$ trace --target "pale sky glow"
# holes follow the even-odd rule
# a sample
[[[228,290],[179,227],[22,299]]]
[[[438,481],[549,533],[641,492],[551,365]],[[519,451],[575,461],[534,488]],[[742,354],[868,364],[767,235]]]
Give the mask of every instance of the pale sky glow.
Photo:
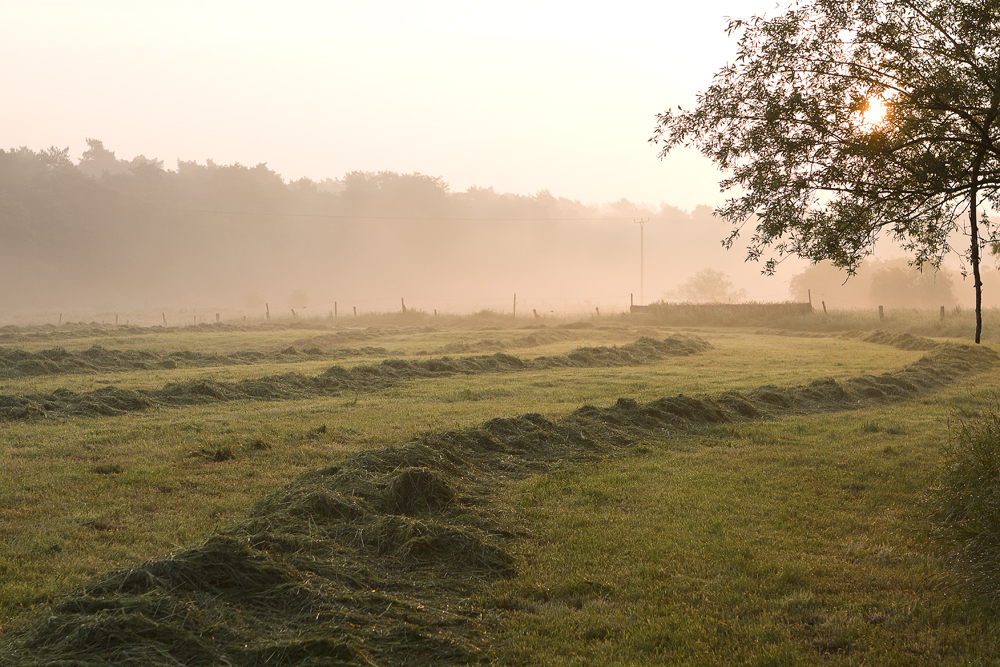
[[[122,159],[144,154],[174,167],[176,159],[251,164],[264,162],[288,179],[338,177],[351,170],[418,172],[442,177],[456,192],[475,185],[526,195],[545,188],[555,195],[592,203],[625,199],[655,205],[665,202],[685,209],[720,203],[717,171],[697,154],[682,151],[661,163],[648,143],[657,111],[679,104],[688,107],[735,51],[735,40],[724,35],[725,17],[774,11],[774,1],[709,0],[696,3],[457,2],[22,2],[0,2],[3,104],[0,108],[0,148],[69,146],[74,159],[85,149],[85,137],[99,138]]]

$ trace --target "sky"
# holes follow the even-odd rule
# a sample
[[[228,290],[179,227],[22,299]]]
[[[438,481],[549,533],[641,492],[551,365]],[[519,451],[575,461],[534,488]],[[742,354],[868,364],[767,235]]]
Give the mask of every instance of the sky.
[[[736,41],[725,34],[726,18],[775,11],[774,0],[718,0],[608,3],[516,1],[336,2],[155,2],[1,0],[0,85],[6,102],[0,106],[0,148],[66,146],[75,159],[85,150],[85,138],[98,138],[121,159],[143,154],[174,168],[177,159],[252,165],[263,162],[289,180],[337,178],[353,170],[415,172],[439,176],[457,192],[474,185],[522,195],[543,191],[587,203],[627,200],[655,206],[665,203],[685,209],[722,203],[716,168],[693,150],[679,150],[661,162],[649,143],[657,113],[674,106],[693,107],[696,95],[735,53]]]

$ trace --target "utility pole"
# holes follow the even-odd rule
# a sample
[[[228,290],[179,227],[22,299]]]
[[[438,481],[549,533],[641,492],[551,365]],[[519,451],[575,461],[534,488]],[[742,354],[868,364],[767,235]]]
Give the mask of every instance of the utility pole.
[[[644,243],[644,224],[650,220],[648,219],[640,219],[633,222],[640,225],[640,305],[644,305]]]

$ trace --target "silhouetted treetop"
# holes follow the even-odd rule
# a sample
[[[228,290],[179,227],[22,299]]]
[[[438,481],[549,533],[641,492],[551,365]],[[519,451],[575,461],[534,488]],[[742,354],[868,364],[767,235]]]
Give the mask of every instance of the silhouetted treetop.
[[[977,215],[979,204],[1000,205],[1000,123],[1000,26],[997,0],[815,0],[797,3],[777,17],[730,20],[728,32],[740,35],[736,61],[720,70],[693,110],[661,113],[652,141],[661,145],[661,156],[680,145],[694,146],[728,173],[720,186],[734,194],[717,212],[736,226],[727,242],[731,245],[749,221],[755,227],[747,242],[749,259],[765,259],[768,272],[782,256],[793,254],[816,261],[827,260],[853,274],[879,237],[887,234],[912,252],[915,263],[937,265],[950,249],[949,240],[967,213],[969,241],[965,255],[973,270],[977,301],[977,343],[981,326],[981,282],[979,269],[982,247],[994,237],[988,221]]]

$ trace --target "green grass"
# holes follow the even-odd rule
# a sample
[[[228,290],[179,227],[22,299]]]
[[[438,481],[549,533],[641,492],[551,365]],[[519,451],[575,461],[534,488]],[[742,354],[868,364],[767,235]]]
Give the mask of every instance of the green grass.
[[[514,501],[534,532],[518,554],[522,568],[516,580],[495,585],[489,593],[507,610],[494,618],[508,664],[541,665],[696,664],[700,665],[941,664],[990,664],[1000,658],[995,615],[983,604],[944,584],[950,570],[928,543],[921,499],[937,474],[949,413],[959,404],[984,400],[975,389],[981,378],[922,401],[849,413],[791,418],[707,429],[700,434],[641,444],[622,456],[529,479],[518,484]]]
[[[922,497],[937,476],[950,413],[981,408],[998,381],[983,374],[920,400],[874,409],[714,427],[683,435],[637,442],[595,464],[561,464],[544,473],[509,483],[507,495],[489,501],[517,512],[512,527],[528,529],[530,536],[514,543],[518,575],[483,587],[478,601],[491,612],[481,622],[494,654],[503,664],[963,664],[1000,659],[992,611],[945,582],[948,569],[927,540]],[[411,381],[382,392],[302,400],[229,402],[108,417],[1,424],[0,511],[0,632],[18,611],[48,602],[90,578],[187,545],[242,516],[254,502],[303,473],[363,451],[414,439],[423,433],[473,426],[491,418],[537,412],[558,419],[584,404],[609,405],[622,395],[643,402],[664,396],[794,385],[822,377],[844,378],[900,368],[924,354],[843,338],[776,335],[742,330],[702,329],[714,350],[645,366],[614,369],[563,369]],[[307,362],[4,380],[0,394],[101,387],[156,388],[169,381],[204,378],[228,381],[285,372],[320,373],[330,362]],[[224,336],[184,329],[121,341],[99,337],[76,339],[73,345],[216,352],[275,349],[315,335],[315,330],[237,331]],[[516,342],[532,332],[492,325],[485,329],[402,330],[345,346],[378,345],[414,356],[451,345]],[[582,345],[625,344],[643,335],[666,336],[671,328],[610,322],[600,328],[568,330],[539,346],[506,350],[520,357],[562,353]],[[362,357],[336,362],[343,365],[378,363],[378,359]],[[229,448],[235,457],[215,462],[214,453]],[[53,346],[52,340],[31,342],[35,350]]]
[[[991,402],[982,409],[965,409],[949,424],[950,432],[940,476],[929,495],[928,507],[932,517],[934,533],[956,566],[956,578],[994,605],[1000,604],[1000,456],[1000,407],[994,395]]]
[[[133,564],[191,541],[239,515],[257,499],[303,472],[363,450],[412,439],[420,433],[475,425],[492,417],[537,412],[554,418],[564,416],[585,403],[610,404],[621,395],[644,401],[671,394],[715,392],[718,388],[749,389],[764,383],[793,384],[824,375],[843,377],[900,367],[921,354],[844,339],[769,338],[747,334],[707,335],[716,349],[703,355],[673,358],[659,364],[623,369],[567,369],[415,381],[378,393],[289,401],[249,401],[157,410],[127,416],[0,424],[0,437],[6,452],[0,489],[6,517],[2,535],[5,570],[11,575],[0,581],[0,611],[5,615],[49,599],[69,587],[115,566]],[[0,393],[48,392],[60,385],[81,391],[111,384],[125,388],[156,388],[169,381],[203,378],[233,380],[295,370],[316,375],[329,364],[305,362],[201,369],[194,368],[18,379],[4,382]],[[558,354],[573,344],[605,344],[609,332],[597,331],[587,338],[559,342],[521,355]],[[214,452],[223,447],[233,448],[235,460],[214,463],[198,452]],[[639,331],[614,332],[622,342],[637,339]],[[116,466],[122,473],[102,474],[93,471],[100,466]],[[492,340],[499,334],[524,335],[520,332],[480,332]],[[269,445],[265,451],[252,448],[255,441]],[[327,433],[309,433],[324,424]]]

